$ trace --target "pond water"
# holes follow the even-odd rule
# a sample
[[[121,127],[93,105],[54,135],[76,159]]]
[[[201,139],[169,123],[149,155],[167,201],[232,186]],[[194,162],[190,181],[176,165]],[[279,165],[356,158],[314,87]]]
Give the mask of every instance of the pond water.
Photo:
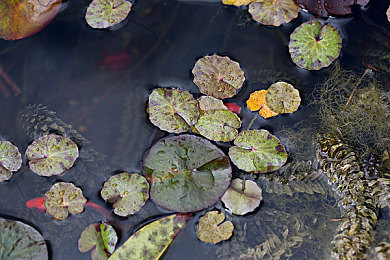
[[[51,259],[90,259],[89,253],[82,254],[78,251],[77,242],[81,232],[87,225],[104,220],[99,212],[89,208],[80,214],[58,222],[48,215],[26,208],[25,203],[32,198],[41,197],[58,180],[72,182],[81,189],[89,200],[110,210],[99,194],[103,182],[118,171],[141,172],[142,157],[152,143],[168,134],[158,130],[148,120],[146,110],[148,95],[155,86],[177,87],[199,96],[199,90],[192,80],[191,71],[197,59],[208,54],[226,55],[239,62],[245,72],[246,82],[242,90],[227,102],[235,102],[243,108],[240,115],[245,130],[255,114],[246,108],[245,102],[254,90],[265,89],[280,78],[292,82],[302,95],[301,108],[293,114],[266,119],[257,118],[251,129],[266,129],[275,133],[310,117],[315,112],[316,106],[308,106],[316,85],[326,79],[329,69],[309,73],[291,62],[287,47],[290,33],[303,22],[313,18],[309,13],[301,11],[298,18],[278,28],[261,25],[251,20],[245,8],[236,8],[216,2],[200,1],[148,0],[135,2],[126,24],[116,30],[93,30],[86,23],[83,16],[90,1],[66,1],[60,13],[46,28],[34,36],[18,41],[0,40],[0,64],[22,91],[21,95],[0,96],[0,137],[13,142],[23,152],[46,123],[40,121],[40,115],[71,131],[69,124],[85,138],[80,153],[84,156],[63,176],[44,178],[32,173],[25,160],[22,167],[11,180],[0,184],[0,214],[29,223],[41,232],[49,247]],[[195,229],[198,219],[208,210],[197,212],[175,239],[164,255],[164,259],[222,259],[235,258],[276,235],[281,239],[284,231],[291,243],[278,243],[274,250],[287,250],[280,259],[322,259],[330,257],[331,243],[341,216],[334,193],[323,177],[316,181],[319,192],[269,192],[266,180],[257,180],[263,190],[263,202],[255,212],[239,217],[226,214],[236,227],[231,239],[216,245],[203,243],[196,236]],[[366,69],[361,61],[366,50],[380,48],[389,51],[390,40],[389,35],[390,23],[386,20],[385,11],[390,4],[390,0],[372,0],[367,8],[354,8],[353,15],[341,18],[328,18],[327,22],[338,27],[343,37],[343,48],[339,59],[341,67],[362,74]],[[119,246],[138,228],[154,218],[168,213],[148,201],[145,207],[134,216],[124,218],[112,216],[109,222],[119,231]],[[388,228],[388,218],[384,213],[378,227]],[[243,176],[243,172],[234,167],[234,176]],[[226,152],[230,144],[217,143]],[[223,209],[219,201],[213,208]],[[388,81],[384,80],[385,88],[389,89]],[[309,124],[319,123],[312,119]],[[25,108],[29,104],[37,105]]]

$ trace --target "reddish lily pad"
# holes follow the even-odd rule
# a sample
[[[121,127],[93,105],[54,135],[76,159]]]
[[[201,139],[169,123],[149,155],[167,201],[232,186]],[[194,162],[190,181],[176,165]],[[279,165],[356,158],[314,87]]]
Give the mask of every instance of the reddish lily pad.
[[[220,99],[215,98],[211,96],[202,96],[198,99],[199,109],[201,113],[203,113],[207,111],[214,110],[226,110],[228,109]]]
[[[115,248],[118,238],[114,228],[110,225],[103,223],[96,223],[88,226],[83,230],[78,241],[78,245],[80,252],[84,253],[91,250],[91,260],[103,260],[108,259],[109,256],[114,252]]]
[[[318,70],[328,66],[339,56],[342,45],[342,39],[338,30],[334,26],[327,24],[323,26],[319,21],[310,21],[302,24],[294,30],[290,37],[289,50],[293,62],[300,67],[310,70]]]
[[[299,95],[299,91],[290,84],[285,82],[278,82],[271,85],[267,91],[265,96],[267,104],[271,110],[277,113],[292,113],[296,111],[300,105],[301,99]]]
[[[284,23],[288,23],[293,19],[297,18],[299,12],[301,8],[292,0],[277,0],[279,1],[271,0],[256,0],[249,4],[249,12],[254,20],[262,24],[267,25],[279,26]]]
[[[86,198],[82,195],[82,190],[71,183],[60,182],[53,185],[45,194],[44,206],[47,214],[52,215],[55,219],[60,220],[67,218],[69,212],[74,215],[83,212],[85,203],[87,202]]]
[[[221,199],[225,206],[234,214],[239,215],[243,215],[254,210],[259,206],[262,199],[262,190],[255,182],[247,179],[243,185],[243,180],[237,178],[233,180],[230,187],[225,193]]]
[[[93,28],[107,28],[115,25],[123,21],[128,15],[131,10],[132,4],[130,1],[124,0],[93,0],[89,6],[86,13],[85,18],[88,24]]]
[[[21,154],[18,150],[18,148],[8,141],[0,141],[0,182],[2,182],[6,180],[8,180],[12,177],[12,173],[13,171],[17,171],[20,169],[22,162]]]
[[[212,96],[216,98],[222,99],[227,98],[234,96],[237,92],[242,86],[245,80],[244,73],[241,69],[239,63],[231,60],[229,57],[224,57],[216,55],[206,56],[198,60],[195,65],[192,71],[194,78],[194,82],[200,89],[201,93]]]
[[[261,173],[265,173],[275,171],[285,164],[287,160],[287,153],[284,147],[278,138],[271,134],[266,130],[249,130],[245,131],[242,131],[234,141],[235,146],[231,147],[229,150],[229,156],[233,163],[240,169],[248,172]]]
[[[355,4],[359,5],[364,6],[368,4],[370,0],[294,0],[297,4],[308,10],[311,13],[319,16],[338,15],[344,15],[351,14],[352,12],[351,6]]]
[[[225,219],[225,215],[217,211],[210,211],[200,218],[197,227],[197,234],[198,238],[204,242],[209,243],[213,243],[215,244],[228,239],[231,237],[234,227],[231,221],[227,221],[223,222]]]
[[[197,121],[199,116],[199,112],[198,103],[189,92],[176,89],[156,88],[149,97],[148,110],[150,121],[162,130],[175,133],[180,133],[188,131]]]
[[[0,38],[11,40],[21,39],[33,35],[43,29],[57,14],[61,6],[61,0],[53,0],[44,2],[37,0],[2,0],[0,3]]]
[[[148,152],[143,163],[143,173],[151,185],[150,198],[157,204],[164,208],[178,212],[193,212],[201,210],[214,204],[223,194],[229,186],[231,179],[232,172],[229,160],[221,150],[206,139],[192,135],[178,135],[180,136],[169,137],[158,141]]]
[[[112,176],[104,183],[104,187],[101,191],[102,198],[110,203],[114,203],[113,208],[115,209],[114,212],[116,214],[123,217],[134,214],[139,211],[146,202],[149,197],[149,185],[147,181],[144,177],[140,175],[135,173],[132,174],[125,172]]]

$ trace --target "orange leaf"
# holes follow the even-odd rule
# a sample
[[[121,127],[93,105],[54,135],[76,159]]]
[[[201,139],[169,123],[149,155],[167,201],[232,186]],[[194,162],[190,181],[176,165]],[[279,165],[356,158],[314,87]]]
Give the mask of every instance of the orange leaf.
[[[274,112],[267,106],[265,96],[267,92],[267,90],[259,90],[261,91],[256,91],[251,94],[249,99],[247,101],[247,107],[252,111],[256,111],[260,109],[259,114],[263,117],[267,118],[272,117],[277,115],[279,114]]]

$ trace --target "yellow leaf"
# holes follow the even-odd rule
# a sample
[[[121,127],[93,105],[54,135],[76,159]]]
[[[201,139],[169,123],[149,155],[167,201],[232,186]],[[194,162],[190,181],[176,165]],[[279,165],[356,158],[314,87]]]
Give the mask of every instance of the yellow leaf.
[[[259,90],[261,91],[256,91],[251,94],[249,99],[247,101],[247,107],[252,111],[256,111],[260,109],[259,114],[263,117],[267,118],[272,117],[277,115],[279,114],[274,112],[267,106],[266,102],[266,98],[265,97],[267,93],[267,90]]]
[[[247,5],[252,2],[256,0],[223,0],[222,3],[228,5],[233,5],[238,6]]]

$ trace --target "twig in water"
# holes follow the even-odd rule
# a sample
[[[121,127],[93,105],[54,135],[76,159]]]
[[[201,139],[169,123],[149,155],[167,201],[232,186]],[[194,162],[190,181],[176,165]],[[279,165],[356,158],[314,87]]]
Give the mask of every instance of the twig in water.
[[[355,85],[353,90],[346,103],[343,109],[346,110],[346,109],[350,102],[353,96],[357,89],[357,88],[360,84],[363,79],[368,72],[372,70],[369,68],[367,68],[363,74]]]

